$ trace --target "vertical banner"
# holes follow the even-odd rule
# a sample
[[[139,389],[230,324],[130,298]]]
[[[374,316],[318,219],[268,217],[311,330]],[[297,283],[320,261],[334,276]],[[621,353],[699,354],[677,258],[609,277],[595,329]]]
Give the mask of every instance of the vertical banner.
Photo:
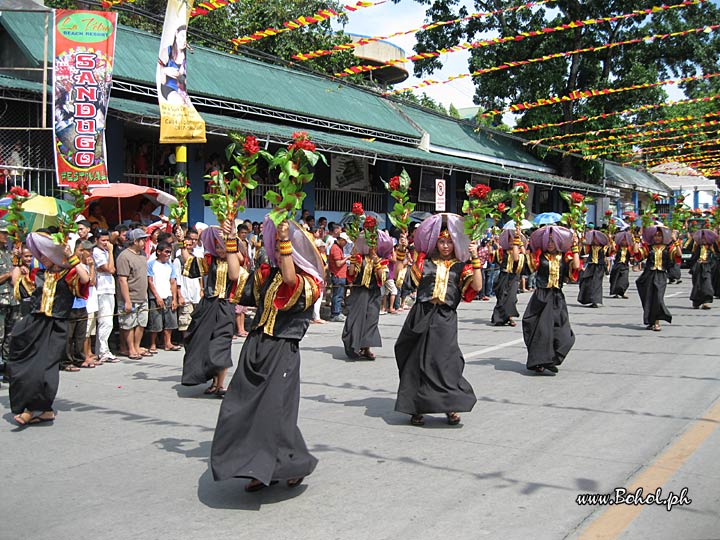
[[[117,14],[108,12],[80,11],[58,9],[54,14],[53,90],[54,134],[54,148],[58,185],[65,185],[82,180],[92,184],[108,184],[104,135],[108,104],[112,82]]]
[[[206,142],[205,123],[190,101],[187,91],[186,43],[187,35],[187,25],[193,1],[185,0],[168,0],[163,29],[156,73],[156,84],[161,115],[160,144],[173,144]]]

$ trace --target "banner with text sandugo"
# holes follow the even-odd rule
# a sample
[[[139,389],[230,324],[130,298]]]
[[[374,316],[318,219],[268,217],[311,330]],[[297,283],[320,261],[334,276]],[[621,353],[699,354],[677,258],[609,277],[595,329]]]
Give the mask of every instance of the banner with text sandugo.
[[[156,73],[156,84],[161,115],[160,144],[202,143],[206,142],[205,123],[191,103],[187,90],[187,26],[193,1],[181,0],[168,0],[163,29]]]
[[[112,80],[116,31],[117,14],[108,12],[82,11],[57,9],[54,17],[53,87],[54,135],[54,148],[58,185],[68,185],[81,180],[91,184],[103,184],[108,183],[104,134]]]

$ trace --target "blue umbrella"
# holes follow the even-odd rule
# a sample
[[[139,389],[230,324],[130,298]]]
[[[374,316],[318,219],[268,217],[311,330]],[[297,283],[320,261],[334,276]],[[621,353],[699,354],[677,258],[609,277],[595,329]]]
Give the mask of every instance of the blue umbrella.
[[[547,212],[536,215],[533,221],[536,225],[545,225],[554,224],[560,222],[562,216],[558,213],[552,212]]]

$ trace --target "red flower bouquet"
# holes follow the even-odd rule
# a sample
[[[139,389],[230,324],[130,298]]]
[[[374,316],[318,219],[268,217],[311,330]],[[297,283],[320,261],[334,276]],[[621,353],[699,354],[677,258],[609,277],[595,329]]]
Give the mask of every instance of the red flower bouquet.
[[[489,220],[494,219],[497,223],[501,216],[501,212],[505,210],[506,206],[504,202],[508,195],[504,190],[492,190],[489,185],[482,184],[472,185],[467,182],[465,189],[468,199],[463,202],[462,211],[465,216],[464,221],[464,230],[471,240],[479,240],[485,233],[485,231],[490,224]],[[502,204],[502,210],[499,209]]]
[[[594,201],[594,198],[575,192],[569,192],[561,191],[559,195],[568,203],[569,211],[562,214],[561,223],[577,232],[578,237],[582,237],[585,228],[586,220],[586,215],[588,211],[587,204]]]
[[[365,217],[364,210],[360,202],[355,202],[352,206],[351,215],[352,219],[346,226],[347,233],[353,242],[357,239],[360,234],[360,229],[366,218]]]
[[[363,226],[364,231],[365,239],[369,248],[376,248],[378,239],[377,224],[377,220],[371,216],[367,216],[364,221]]]
[[[410,222],[410,214],[415,208],[415,204],[410,202],[409,191],[412,182],[407,172],[403,169],[400,175],[392,177],[388,182],[383,182],[385,187],[396,202],[388,216],[392,224],[403,232],[407,232]]]

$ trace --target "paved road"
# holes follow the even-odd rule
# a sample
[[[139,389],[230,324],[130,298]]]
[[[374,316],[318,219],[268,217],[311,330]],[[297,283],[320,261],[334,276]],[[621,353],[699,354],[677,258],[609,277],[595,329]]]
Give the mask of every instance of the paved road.
[[[258,494],[243,493],[243,479],[214,484],[207,469],[219,401],[202,395],[202,389],[180,386],[182,353],[162,353],[146,361],[127,362],[62,375],[56,425],[17,429],[11,425],[6,384],[0,392],[5,422],[0,431],[3,471],[0,538],[54,540],[171,539],[440,539],[558,539],[562,538],[685,539],[720,538],[720,429],[720,348],[720,305],[709,312],[690,310],[688,280],[669,288],[667,301],[676,321],[658,333],[643,330],[637,295],[627,300],[607,299],[605,307],[596,310],[574,305],[575,286],[566,288],[577,344],[556,378],[528,375],[520,328],[487,326],[492,303],[478,301],[460,308],[460,341],[467,358],[466,374],[480,399],[472,413],[464,414],[462,427],[450,428],[439,417],[422,428],[410,427],[407,417],[392,411],[397,381],[392,348],[405,316],[382,316],[384,345],[375,362],[347,362],[343,357],[339,324],[313,325],[303,343],[301,427],[310,448],[320,460],[317,470],[298,491],[275,487]],[[676,492],[687,486],[691,504],[668,511],[659,506],[578,506],[575,501],[580,493],[604,493],[639,485]],[[520,295],[521,312],[530,295]]]

